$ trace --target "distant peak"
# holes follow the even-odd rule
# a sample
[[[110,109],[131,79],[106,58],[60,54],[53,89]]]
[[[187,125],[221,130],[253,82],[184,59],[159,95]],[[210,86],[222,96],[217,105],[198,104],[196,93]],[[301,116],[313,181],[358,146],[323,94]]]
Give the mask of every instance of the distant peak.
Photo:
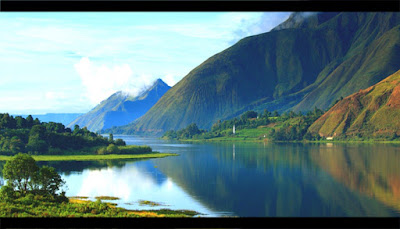
[[[162,79],[158,78],[154,83],[153,86],[165,86],[169,87],[170,86],[166,84]]]
[[[272,30],[272,31],[283,30],[281,29],[300,28],[310,28],[318,26],[328,20],[340,13],[338,12],[295,12],[290,15],[288,19],[277,26],[273,29]]]

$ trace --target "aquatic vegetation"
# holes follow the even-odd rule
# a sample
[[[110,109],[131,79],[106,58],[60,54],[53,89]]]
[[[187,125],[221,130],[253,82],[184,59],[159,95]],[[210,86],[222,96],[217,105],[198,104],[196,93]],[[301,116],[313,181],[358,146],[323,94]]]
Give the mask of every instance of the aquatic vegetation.
[[[140,200],[139,203],[139,205],[155,206],[165,206],[164,204],[160,203],[147,200]]]
[[[95,199],[102,200],[119,200],[120,198],[119,197],[107,196],[99,196],[95,197]]]

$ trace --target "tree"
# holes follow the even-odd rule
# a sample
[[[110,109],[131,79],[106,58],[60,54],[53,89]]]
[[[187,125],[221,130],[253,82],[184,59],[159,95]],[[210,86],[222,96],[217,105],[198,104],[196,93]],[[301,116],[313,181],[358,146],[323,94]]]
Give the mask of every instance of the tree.
[[[109,135],[109,142],[112,143],[113,143],[114,140],[113,135],[111,132]]]
[[[32,192],[39,191],[43,193],[55,196],[57,192],[65,182],[61,177],[55,170],[53,167],[45,166],[41,168],[38,167],[35,160],[29,155],[20,153],[15,156],[10,160],[5,163],[3,170],[3,176],[6,181],[7,179],[7,185],[9,188],[2,189],[1,194],[5,194],[10,197],[10,187],[14,192],[18,191],[25,195],[28,191]]]
[[[114,153],[119,153],[120,151],[118,147],[113,144],[110,144],[107,148],[107,153],[112,154],[112,153],[116,154]]]
[[[22,193],[26,193],[29,189],[31,190],[35,188],[34,181],[37,177],[37,172],[39,171],[39,167],[37,166],[36,162],[30,155],[24,154],[17,154],[14,158],[6,162],[3,169],[3,175],[4,179],[8,181],[7,185],[8,185],[14,189],[21,191]]]
[[[25,151],[25,146],[23,142],[16,136],[14,136],[11,138],[10,145],[10,149],[13,153],[17,153]]]
[[[263,117],[266,118],[270,117],[271,116],[271,112],[270,112],[266,109],[264,109]]]
[[[27,128],[31,128],[33,125],[33,117],[30,115],[28,115],[26,119],[26,126]]]
[[[17,129],[21,129],[26,127],[26,120],[20,116],[16,116],[15,118],[16,122],[16,127]]]
[[[120,146],[126,146],[126,142],[121,139],[117,139],[116,138],[115,145]]]
[[[49,194],[54,196],[60,188],[61,186],[65,184],[65,181],[61,179],[61,176],[57,173],[53,167],[45,166],[44,166],[40,168],[39,173],[35,181],[39,186],[41,191],[47,194]]]
[[[29,134],[29,138],[27,146],[28,150],[32,152],[36,152],[47,153],[48,151],[48,145],[46,141],[45,142],[46,136],[46,128],[42,125],[34,125],[31,130]]]
[[[74,125],[74,129],[72,134],[75,135],[77,135],[79,133],[80,129],[79,125],[75,124],[77,125]]]
[[[242,120],[246,120],[252,118],[256,118],[258,114],[256,113],[258,112],[252,111],[248,111],[244,113],[241,117]]]

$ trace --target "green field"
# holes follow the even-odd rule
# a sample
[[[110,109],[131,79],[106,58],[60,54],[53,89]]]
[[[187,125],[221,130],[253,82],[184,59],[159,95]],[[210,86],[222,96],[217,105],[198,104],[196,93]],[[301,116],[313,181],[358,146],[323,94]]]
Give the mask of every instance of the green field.
[[[169,153],[150,153],[146,154],[126,155],[110,154],[112,155],[43,155],[31,156],[37,161],[82,161],[103,160],[110,160],[131,159],[137,159],[156,158],[160,158],[170,156],[176,156],[179,154]],[[12,156],[0,156],[0,161],[6,161],[12,158]]]

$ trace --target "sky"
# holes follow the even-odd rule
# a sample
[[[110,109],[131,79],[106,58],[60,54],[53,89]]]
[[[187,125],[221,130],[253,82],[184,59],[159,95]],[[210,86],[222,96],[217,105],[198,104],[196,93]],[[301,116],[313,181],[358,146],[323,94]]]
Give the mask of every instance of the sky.
[[[291,12],[143,12],[46,12],[42,13],[32,12],[9,13],[0,12],[0,113],[22,114],[69,113],[85,113],[117,91],[125,91],[135,95],[153,83],[156,79],[160,78],[169,85],[173,86],[193,69],[210,57],[226,49],[245,37],[267,32],[288,18]]]

